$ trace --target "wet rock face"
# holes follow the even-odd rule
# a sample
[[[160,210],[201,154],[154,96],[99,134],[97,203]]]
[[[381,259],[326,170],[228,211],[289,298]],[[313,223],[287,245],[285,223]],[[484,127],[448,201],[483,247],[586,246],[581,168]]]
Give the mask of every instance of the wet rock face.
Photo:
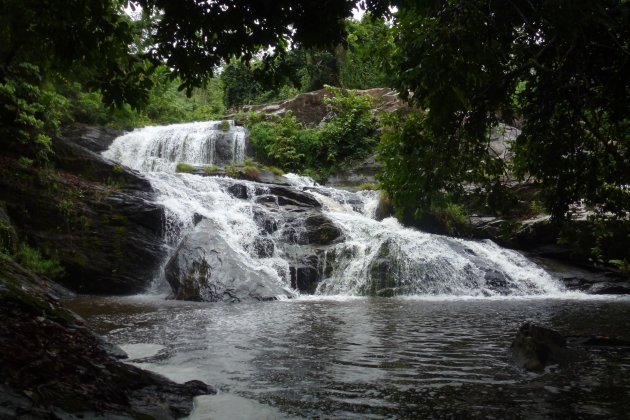
[[[288,271],[279,273],[290,281],[290,286],[304,293],[314,293],[320,280],[326,274],[325,253],[334,244],[343,239],[342,230],[322,213],[322,205],[311,193],[290,186],[253,184],[248,186],[235,180],[226,189],[233,197],[256,202],[252,209],[259,232],[244,249],[254,259],[272,258],[281,255],[289,264]],[[248,267],[243,257],[230,247],[212,221],[203,219],[183,241],[178,250],[166,266],[166,278],[173,289],[175,299],[211,301],[269,300],[281,296],[293,296],[284,289],[273,274]]]
[[[86,328],[78,316],[61,307],[56,296],[60,289],[45,279],[37,277],[9,259],[1,259],[0,264],[0,357],[0,418],[149,418],[172,419],[188,415],[193,407],[193,396],[215,393],[214,389],[199,381],[177,384],[161,376],[121,362],[116,359],[122,356],[117,349]]]
[[[73,141],[79,146],[90,151],[97,153],[105,151],[112,143],[114,139],[124,134],[125,131],[98,126],[93,126],[78,124],[67,129],[64,134],[64,137],[74,139]]]
[[[6,203],[6,211],[21,239],[35,245],[61,262],[66,274],[58,281],[75,292],[101,294],[126,294],[143,292],[149,286],[166,254],[163,245],[163,208],[153,202],[154,194],[150,184],[136,172],[126,170],[82,146],[86,139],[76,130],[72,136],[55,139],[53,143],[55,171],[46,171],[22,167],[14,160],[0,158],[0,199]],[[115,134],[89,128],[90,138],[98,137],[90,147],[98,151],[112,141]]]
[[[209,220],[203,220],[196,227],[182,242],[175,254],[166,265],[166,278],[173,290],[174,298],[185,300],[196,300],[214,302],[237,302],[251,300],[272,300],[280,296],[292,297],[292,293],[282,287],[271,273],[248,267],[239,254],[230,247],[226,240],[215,234],[218,230],[213,222]]]
[[[214,165],[227,165],[233,163],[235,157],[234,152],[233,135],[226,132],[217,136],[215,140],[214,161]]]
[[[302,293],[311,294],[315,293],[320,280],[329,274],[333,257],[332,253],[328,254],[333,245],[343,240],[343,234],[340,228],[322,213],[322,204],[306,191],[301,191],[292,187],[272,186],[266,191],[257,191],[262,194],[258,199],[271,211],[267,213],[261,213],[257,218],[257,223],[263,232],[274,236],[276,243],[276,252],[280,252],[289,263],[289,274],[292,287],[298,290]]]
[[[382,165],[373,155],[362,160],[350,164],[339,169],[330,175],[326,181],[325,185],[352,191],[356,191],[361,184],[373,184],[377,183],[376,175],[382,171]]]

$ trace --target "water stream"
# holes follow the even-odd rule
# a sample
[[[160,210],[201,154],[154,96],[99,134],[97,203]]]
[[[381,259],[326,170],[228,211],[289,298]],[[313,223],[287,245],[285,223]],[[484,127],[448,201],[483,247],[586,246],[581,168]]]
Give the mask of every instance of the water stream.
[[[561,295],[563,287],[542,269],[516,252],[502,248],[490,241],[470,241],[430,234],[403,227],[392,217],[379,222],[373,218],[378,200],[378,191],[350,192],[319,186],[307,178],[289,174],[285,180],[297,190],[309,194],[322,204],[322,214],[343,234],[339,241],[312,250],[320,277],[315,293],[322,295],[365,295],[369,294],[475,296],[514,295]],[[220,122],[207,122],[140,129],[118,138],[104,155],[144,174],[158,193],[157,201],[165,206],[167,214],[167,243],[175,248],[200,217],[210,219],[217,233],[239,257],[241,263],[251,271],[263,272],[285,287],[291,288],[291,267],[295,265],[296,245],[308,245],[303,238],[307,232],[306,217],[295,217],[295,212],[281,212],[278,206],[270,206],[265,196],[269,188],[261,183],[175,172],[176,165],[183,162],[200,167],[231,162],[240,163],[244,159],[245,134],[242,128],[231,125],[229,131],[222,131]],[[250,193],[236,197],[231,189],[236,184],[243,185]],[[269,245],[270,252],[260,252],[261,243]],[[274,224],[274,230],[265,229],[264,224]]]
[[[79,298],[69,302],[70,307],[86,318],[90,325],[126,350],[135,364],[180,381],[199,379],[218,387],[218,396],[198,398],[192,418],[236,419],[311,418],[627,418],[630,387],[630,353],[607,348],[589,353],[569,368],[551,367],[541,374],[524,373],[511,363],[507,350],[518,326],[527,319],[559,330],[563,335],[605,335],[630,340],[630,326],[625,320],[630,312],[630,300],[622,298],[596,298],[566,291],[552,276],[520,254],[487,241],[467,241],[406,229],[391,218],[379,221],[373,219],[378,197],[374,192],[353,193],[320,186],[305,178],[289,174],[285,181],[297,191],[315,198],[321,205],[321,213],[342,235],[326,245],[309,243],[303,238],[309,235],[306,212],[284,211],[265,184],[174,172],[179,161],[198,166],[243,162],[246,147],[244,130],[231,124],[228,131],[219,121],[139,129],[116,140],[105,156],[142,173],[151,182],[167,212],[165,243],[173,254],[201,217],[212,221],[216,231],[248,270],[258,270],[288,290],[296,284],[297,266],[303,262],[305,248],[319,277],[313,295],[293,290],[294,299],[271,302],[216,303],[164,300],[165,278],[156,279],[158,293],[126,298]],[[362,296],[386,288],[395,297],[383,298]],[[234,184],[241,185],[247,193],[234,195]],[[263,253],[259,252],[261,242],[271,246]]]

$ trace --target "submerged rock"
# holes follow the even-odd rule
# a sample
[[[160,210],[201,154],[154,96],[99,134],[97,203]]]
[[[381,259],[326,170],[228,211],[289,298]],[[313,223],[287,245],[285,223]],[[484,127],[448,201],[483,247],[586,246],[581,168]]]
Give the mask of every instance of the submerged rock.
[[[284,288],[278,281],[274,273],[249,266],[246,259],[232,248],[225,239],[221,237],[215,222],[205,219],[200,222],[191,233],[186,236],[175,253],[166,266],[166,278],[173,290],[173,294],[176,299],[187,300],[237,302],[247,300],[272,300],[281,297],[292,297],[292,293]]]
[[[533,371],[541,371],[547,366],[556,364],[559,365],[565,365],[576,358],[575,352],[567,348],[567,343],[564,337],[556,331],[529,323],[524,323],[519,329],[515,338],[510,347],[510,352],[513,359],[518,366],[526,370]]]

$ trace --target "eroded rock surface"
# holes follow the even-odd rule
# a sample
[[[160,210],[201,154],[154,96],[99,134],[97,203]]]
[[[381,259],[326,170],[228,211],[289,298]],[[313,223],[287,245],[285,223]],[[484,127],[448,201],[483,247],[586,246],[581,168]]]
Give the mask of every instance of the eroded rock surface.
[[[224,301],[229,302],[236,302],[250,300],[272,300],[280,296],[292,297],[292,293],[281,286],[271,272],[248,266],[247,261],[231,247],[227,241],[219,235],[215,222],[205,219],[198,223],[193,232],[186,236],[175,253],[166,266],[166,278],[173,290],[174,298],[185,300],[198,300],[212,302]]]
[[[107,418],[130,419],[140,418],[173,419],[188,415],[193,407],[192,400],[194,396],[216,392],[200,380],[177,384],[161,376],[120,362],[120,350],[105,341],[86,328],[78,316],[60,306],[58,296],[64,291],[45,279],[34,275],[4,256],[0,261],[0,360],[0,418]]]
[[[27,241],[60,261],[66,273],[59,281],[65,286],[80,293],[113,294],[139,293],[147,288],[165,255],[163,244],[163,207],[154,203],[154,193],[149,183],[137,173],[123,168],[103,158],[95,152],[107,146],[118,133],[105,130],[89,129],[88,138],[97,140],[86,141],[77,128],[71,135],[53,140],[55,170],[36,169],[23,166],[14,159],[0,158],[0,199],[6,203],[6,213],[10,217],[21,240]],[[87,142],[91,150],[81,145]]]

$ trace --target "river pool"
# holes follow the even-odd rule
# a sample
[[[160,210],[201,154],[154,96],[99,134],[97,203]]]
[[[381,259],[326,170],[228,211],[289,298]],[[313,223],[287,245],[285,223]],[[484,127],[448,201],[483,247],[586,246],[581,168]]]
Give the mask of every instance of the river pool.
[[[630,340],[630,298],[551,299],[547,298],[482,299],[450,298],[361,298],[341,297],[307,298],[285,301],[227,304],[170,301],[153,295],[119,298],[80,297],[67,302],[68,306],[84,317],[90,326],[127,351],[135,364],[181,382],[197,378],[218,388],[218,396],[198,398],[192,418],[367,418],[371,419],[392,418],[630,418],[630,352],[626,349],[605,348],[585,350],[583,359],[565,368],[551,367],[539,374],[524,372],[513,365],[507,352],[519,325],[528,320],[557,330],[565,336],[607,336]]]

